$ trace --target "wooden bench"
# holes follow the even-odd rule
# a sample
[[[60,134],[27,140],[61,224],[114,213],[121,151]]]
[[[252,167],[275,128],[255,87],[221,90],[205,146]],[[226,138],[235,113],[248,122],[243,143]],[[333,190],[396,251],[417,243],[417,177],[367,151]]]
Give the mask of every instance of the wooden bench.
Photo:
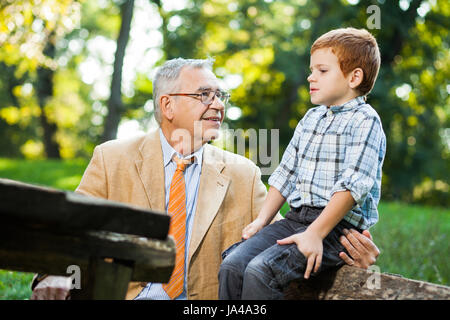
[[[72,276],[78,267],[80,271],[81,289],[72,290],[71,297],[75,299],[124,299],[129,281],[158,282],[168,282],[175,263],[175,246],[172,238],[167,237],[170,218],[165,213],[154,212],[124,204],[43,187],[36,186],[6,179],[0,179],[0,217],[2,228],[0,235],[0,269],[4,269],[67,276]]]
[[[123,204],[18,182],[0,178],[0,217],[3,227],[0,236],[0,268],[14,270],[68,276],[68,267],[77,265],[81,271],[81,289],[72,291],[72,299],[124,299],[129,281],[160,282],[167,282],[174,266],[175,256],[175,247],[171,238],[167,238],[170,217],[163,213],[153,212]],[[321,275],[308,281],[294,281],[285,292],[285,299],[433,299],[450,300],[450,287],[405,278],[395,275],[376,273],[353,267],[346,266]]]

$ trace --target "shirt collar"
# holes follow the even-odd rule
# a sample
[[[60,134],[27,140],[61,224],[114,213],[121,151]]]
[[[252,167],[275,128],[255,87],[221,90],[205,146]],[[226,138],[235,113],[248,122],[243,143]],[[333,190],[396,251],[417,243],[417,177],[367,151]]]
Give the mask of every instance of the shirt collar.
[[[363,96],[359,96],[341,105],[336,105],[332,106],[331,105],[329,109],[334,113],[341,112],[349,111],[356,108],[365,103],[365,97]]]
[[[166,138],[162,132],[161,127],[159,130],[160,139],[163,153],[163,157],[164,167],[166,167],[170,162],[175,154],[181,159],[189,159],[193,157],[194,159],[194,164],[200,164],[201,166],[202,160],[203,150],[203,146],[201,147],[193,153],[189,155],[185,156],[183,156],[177,152],[176,151],[168,142]]]

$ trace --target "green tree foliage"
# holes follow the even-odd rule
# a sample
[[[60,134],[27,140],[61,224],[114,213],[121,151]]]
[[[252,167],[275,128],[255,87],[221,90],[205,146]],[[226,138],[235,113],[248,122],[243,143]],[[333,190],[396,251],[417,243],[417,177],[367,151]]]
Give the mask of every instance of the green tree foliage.
[[[448,206],[450,202],[448,195],[450,178],[449,73],[449,28],[450,4],[444,0],[403,0],[397,1],[375,0],[220,0],[150,1],[136,0],[134,14],[141,14],[144,7],[153,24],[141,41],[147,44],[147,51],[157,56],[155,65],[148,68],[137,68],[132,90],[123,95],[122,120],[137,119],[144,128],[152,111],[152,74],[154,67],[173,57],[202,58],[209,56],[216,58],[215,70],[232,94],[232,111],[240,111],[241,115],[227,118],[227,125],[232,128],[280,129],[280,155],[284,150],[299,120],[311,106],[306,79],[309,73],[310,46],[317,37],[331,29],[345,27],[368,28],[368,6],[375,5],[380,9],[380,29],[370,30],[378,40],[382,56],[382,64],[378,80],[368,99],[381,116],[388,141],[383,181],[383,198]],[[92,68],[94,59],[104,68],[98,72],[110,80],[114,61],[105,54],[107,47],[117,39],[121,23],[120,8],[125,0],[72,1],[23,0],[6,2],[0,10],[0,131],[7,141],[0,141],[2,155],[20,155],[25,149],[41,155],[43,134],[38,118],[40,114],[36,92],[36,69],[42,65],[52,68],[59,80],[54,82],[56,88],[45,107],[49,120],[57,124],[57,138],[63,158],[87,153],[100,141],[110,93],[98,95],[95,80],[86,78],[82,70]],[[52,29],[57,36],[55,57],[51,60],[44,53],[45,44]],[[48,3],[59,3],[51,8],[52,15],[41,14]],[[40,39],[38,46],[27,45],[27,39]],[[133,42],[133,30],[140,27],[132,24],[131,38]]]
[[[64,66],[68,63],[67,42],[65,37],[72,33],[79,25],[81,7],[79,2],[70,0],[61,1],[41,0],[25,0],[21,1],[3,1],[0,10],[0,68],[6,72],[2,76],[1,94],[4,98],[0,104],[0,128],[4,129],[6,135],[3,141],[2,155],[10,155],[17,156],[21,154],[31,158],[37,158],[45,156],[70,158],[76,154],[78,141],[76,125],[88,110],[85,99],[78,94],[81,90],[76,73]]]
[[[411,201],[421,200],[431,204],[449,205],[448,195],[450,168],[448,141],[449,113],[448,83],[450,62],[448,44],[450,7],[447,1],[427,1],[423,0],[401,1],[339,1],[322,0],[318,1],[295,0],[273,1],[264,0],[242,1],[194,1],[195,5],[181,11],[166,13],[165,20],[177,15],[182,17],[183,25],[171,32],[165,31],[165,51],[167,58],[179,55],[202,57],[210,55],[216,57],[216,71],[225,77],[238,74],[242,80],[239,86],[232,90],[232,102],[242,110],[242,117],[228,123],[235,128],[280,128],[280,152],[284,151],[298,121],[312,105],[309,100],[307,77],[309,73],[309,48],[317,37],[333,28],[346,27],[367,28],[367,21],[370,16],[366,8],[374,4],[380,8],[381,28],[371,30],[379,42],[382,58],[382,64],[378,80],[368,100],[380,114],[388,140],[383,182],[384,198]]]

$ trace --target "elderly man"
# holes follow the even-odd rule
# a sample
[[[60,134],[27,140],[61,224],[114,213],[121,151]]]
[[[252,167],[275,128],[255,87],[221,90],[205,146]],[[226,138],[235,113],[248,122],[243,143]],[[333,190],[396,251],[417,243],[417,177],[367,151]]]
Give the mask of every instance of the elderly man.
[[[173,236],[177,251],[174,271],[168,283],[130,283],[127,299],[218,299],[218,272],[221,261],[221,252],[241,238],[243,228],[256,218],[261,208],[266,192],[259,168],[248,159],[212,146],[206,143],[218,137],[220,126],[224,118],[224,111],[229,95],[221,90],[218,80],[212,71],[212,61],[177,58],[166,62],[158,71],[153,82],[155,117],[160,125],[159,129],[144,136],[125,140],[112,140],[96,147],[92,158],[76,191],[82,194],[118,201],[156,210],[167,211],[171,218],[169,234]],[[370,239],[370,234],[362,235],[356,232],[352,232],[341,240],[353,259],[342,252],[342,258],[349,264],[365,267],[374,262],[379,251]],[[37,299],[66,298],[69,293],[67,282],[59,277],[50,276],[35,285],[32,298]]]

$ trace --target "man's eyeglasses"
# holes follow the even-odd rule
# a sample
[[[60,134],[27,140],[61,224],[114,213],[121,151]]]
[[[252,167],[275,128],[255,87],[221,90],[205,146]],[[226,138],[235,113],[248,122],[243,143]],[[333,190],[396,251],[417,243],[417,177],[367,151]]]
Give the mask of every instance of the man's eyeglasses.
[[[210,90],[208,91],[204,91],[200,93],[177,93],[167,94],[170,96],[187,96],[201,100],[201,102],[205,105],[209,105],[213,102],[215,97],[217,97],[222,104],[226,105],[230,97],[230,94],[226,92],[221,90],[218,90],[214,91]]]

